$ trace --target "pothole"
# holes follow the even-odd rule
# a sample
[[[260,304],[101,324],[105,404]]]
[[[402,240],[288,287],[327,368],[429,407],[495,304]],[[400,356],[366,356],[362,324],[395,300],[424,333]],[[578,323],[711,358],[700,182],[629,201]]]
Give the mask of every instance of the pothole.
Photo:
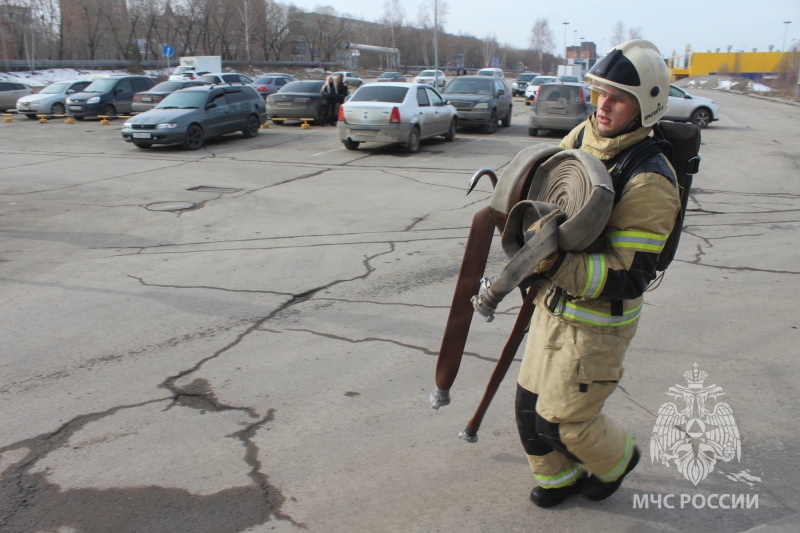
[[[157,202],[145,205],[145,208],[152,211],[180,211],[193,209],[198,207],[198,204],[188,202],[173,201],[169,202]]]

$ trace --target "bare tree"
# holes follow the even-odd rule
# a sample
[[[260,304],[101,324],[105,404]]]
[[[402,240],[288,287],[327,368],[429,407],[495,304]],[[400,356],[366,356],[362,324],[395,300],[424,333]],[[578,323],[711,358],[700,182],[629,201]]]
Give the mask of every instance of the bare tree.
[[[625,28],[624,24],[622,20],[618,20],[615,24],[612,30],[611,43],[612,47],[625,41]]]
[[[641,27],[633,27],[628,29],[628,38],[629,40],[636,39],[642,39],[642,32]]]
[[[434,2],[434,0],[423,0],[419,5],[417,23],[421,27],[424,38],[421,43],[423,60],[425,65],[432,64],[428,59],[428,49],[426,45],[427,42],[433,42],[435,28],[439,33],[443,33],[443,29],[446,17],[449,11],[449,7],[445,1]]]
[[[483,66],[488,67],[492,66],[492,59],[496,57],[499,46],[497,39],[495,34],[488,34],[483,40]]]
[[[384,26],[389,28],[390,38],[390,46],[396,48],[398,34],[402,28],[405,16],[405,12],[400,0],[385,0],[384,5],[384,14],[380,21]]]
[[[531,31],[530,46],[535,55],[535,63],[532,67],[537,71],[544,71],[543,58],[544,54],[551,53],[555,45],[555,40],[547,19],[541,18],[535,21]]]

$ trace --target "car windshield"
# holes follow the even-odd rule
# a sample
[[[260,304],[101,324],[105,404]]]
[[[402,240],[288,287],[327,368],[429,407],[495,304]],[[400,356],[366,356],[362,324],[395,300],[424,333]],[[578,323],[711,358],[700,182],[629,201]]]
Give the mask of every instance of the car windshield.
[[[399,74],[397,73],[384,73],[379,77],[384,78],[390,78],[399,77]]]
[[[539,101],[561,101],[568,104],[571,101],[581,102],[579,88],[576,86],[571,86],[555,84],[554,85],[546,84],[541,86],[539,97]]]
[[[536,75],[530,74],[521,74],[518,78],[519,81],[528,81],[532,80],[535,76]]]
[[[294,81],[283,86],[278,92],[281,93],[320,93],[323,85],[326,82],[319,80],[321,81]]]
[[[274,84],[276,80],[272,77],[258,77],[254,82],[254,84],[267,85]]]
[[[369,85],[363,86],[350,98],[349,102],[357,101],[361,101],[365,102],[369,101],[376,102],[399,103],[403,102],[408,91],[407,87],[387,87],[381,84],[381,86],[375,85]]]
[[[491,95],[493,82],[491,80],[469,79],[457,78],[448,85],[444,92],[448,94],[474,94]]]
[[[111,91],[114,87],[117,82],[117,79],[101,79],[93,82],[87,87],[84,90],[84,92],[95,93],[106,93]]]
[[[160,103],[155,107],[159,109],[172,108],[198,108],[204,105],[207,97],[209,93],[205,91],[192,91],[187,90],[174,92],[169,95]]]
[[[46,87],[39,91],[39,94],[59,94],[64,92],[71,84],[70,82],[58,82],[50,85]]]
[[[419,77],[432,77],[436,75],[434,71],[432,70],[426,70],[421,72],[420,71]]]
[[[535,77],[531,83],[533,85],[540,85],[545,83],[549,83],[554,81],[558,81],[557,78],[553,77]]]
[[[172,92],[181,88],[185,86],[185,82],[171,81],[167,81],[158,84],[152,88],[147,91],[150,92]]]
[[[494,76],[494,72],[492,71],[479,71],[478,70],[477,75],[482,76]]]
[[[560,81],[579,83],[580,79],[576,76],[562,76]]]

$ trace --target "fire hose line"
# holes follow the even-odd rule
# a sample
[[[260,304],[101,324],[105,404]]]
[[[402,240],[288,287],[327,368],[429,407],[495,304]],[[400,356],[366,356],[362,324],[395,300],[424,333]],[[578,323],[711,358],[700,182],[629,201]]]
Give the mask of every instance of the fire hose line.
[[[479,424],[521,341],[523,333],[533,311],[532,295],[527,295],[524,290],[535,276],[534,267],[558,251],[581,251],[597,239],[605,228],[613,206],[614,193],[611,178],[602,162],[590,154],[577,150],[565,150],[544,145],[535,145],[520,152],[508,166],[496,186],[489,207],[476,214],[470,233],[437,364],[435,389],[429,398],[435,409],[450,403],[449,390],[455,379],[463,353],[472,313],[477,311],[488,320],[492,320],[497,306],[508,293],[520,286],[525,301],[510,338],[505,347],[476,414],[461,436],[474,443]],[[502,248],[510,260],[496,277],[477,279],[485,265],[491,240],[495,225],[502,233]],[[557,209],[563,213],[550,218],[537,232],[528,231],[532,224]],[[472,294],[468,301],[464,296],[469,289]]]

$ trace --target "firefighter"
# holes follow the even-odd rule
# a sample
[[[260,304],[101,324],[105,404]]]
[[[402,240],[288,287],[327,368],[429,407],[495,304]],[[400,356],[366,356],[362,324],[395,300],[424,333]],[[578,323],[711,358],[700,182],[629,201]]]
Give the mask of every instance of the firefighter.
[[[552,507],[577,492],[592,500],[601,500],[613,494],[640,459],[633,435],[602,412],[602,407],[623,375],[623,357],[636,331],[642,308],[642,294],[656,275],[656,261],[676,218],[680,205],[675,175],[665,156],[659,153],[643,162],[621,180],[611,215],[602,235],[583,252],[557,252],[534,269],[545,278],[536,295],[536,307],[519,373],[516,401],[516,416],[519,433],[537,484],[529,497],[539,507]],[[599,158],[611,172],[621,151],[642,141],[666,110],[670,76],[657,48],[646,40],[632,40],[616,46],[588,72],[596,111],[562,140],[561,147],[581,149]],[[546,222],[547,216],[529,229],[535,230]]]

